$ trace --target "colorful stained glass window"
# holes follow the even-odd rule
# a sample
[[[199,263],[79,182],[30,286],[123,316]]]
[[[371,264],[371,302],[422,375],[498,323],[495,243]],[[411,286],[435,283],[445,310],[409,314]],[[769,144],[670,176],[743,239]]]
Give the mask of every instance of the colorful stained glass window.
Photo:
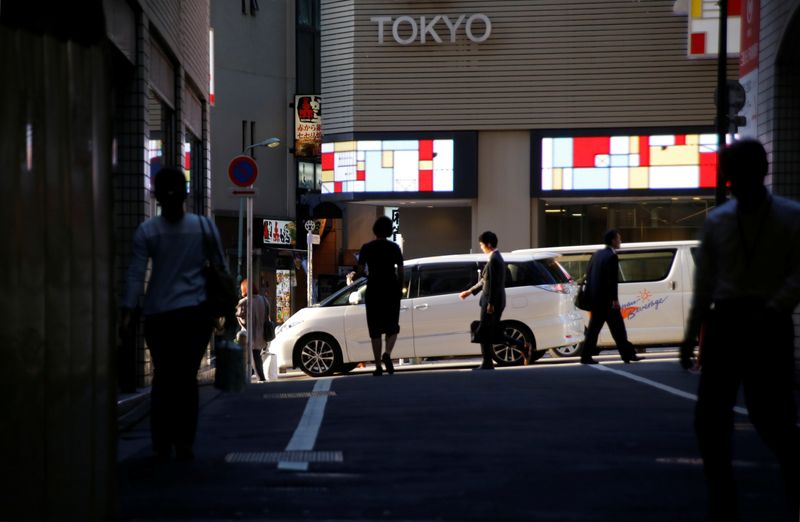
[[[673,135],[629,136],[562,137],[546,137],[541,140],[541,187],[543,191],[562,190],[606,190],[714,188],[716,179],[717,136],[713,134],[677,134]]]
[[[322,143],[322,161],[321,188],[322,193],[356,192],[452,192],[454,188],[454,141],[450,139],[429,139],[425,140],[368,140]]]

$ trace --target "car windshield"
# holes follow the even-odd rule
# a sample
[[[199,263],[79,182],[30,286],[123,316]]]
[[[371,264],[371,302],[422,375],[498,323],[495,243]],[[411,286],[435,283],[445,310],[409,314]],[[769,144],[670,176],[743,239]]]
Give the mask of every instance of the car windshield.
[[[320,307],[329,306],[340,306],[349,304],[349,297],[352,292],[358,290],[361,285],[366,282],[366,278],[362,277],[353,282],[354,283],[337,291],[319,303]]]

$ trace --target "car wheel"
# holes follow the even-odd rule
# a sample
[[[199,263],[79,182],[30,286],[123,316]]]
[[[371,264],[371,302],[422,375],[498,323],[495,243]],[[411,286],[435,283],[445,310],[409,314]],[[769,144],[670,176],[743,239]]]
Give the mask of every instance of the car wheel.
[[[315,334],[304,338],[298,343],[295,350],[297,363],[299,367],[303,372],[312,377],[320,377],[332,375],[342,364],[342,354],[337,342],[330,336]]]
[[[555,348],[550,349],[549,352],[552,357],[577,357],[581,355],[583,350],[583,342],[577,344]]]
[[[338,370],[341,374],[346,374],[350,372],[357,367],[359,363],[345,363],[341,364]]]
[[[522,365],[524,362],[521,349],[515,344],[510,345],[504,344],[495,344],[493,347],[493,358],[499,366],[515,366]],[[532,353],[531,362],[540,358],[544,352],[537,352],[535,339],[532,333],[527,327],[520,323],[514,322],[501,322],[501,326],[504,330],[506,336],[515,340],[522,339],[526,342],[530,343],[532,347]]]

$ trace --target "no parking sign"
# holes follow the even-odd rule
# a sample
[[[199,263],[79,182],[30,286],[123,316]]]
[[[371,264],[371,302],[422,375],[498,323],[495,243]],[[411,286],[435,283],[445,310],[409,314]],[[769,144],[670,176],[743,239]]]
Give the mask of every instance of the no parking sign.
[[[249,156],[244,155],[240,155],[233,158],[229,164],[228,171],[229,178],[233,184],[239,187],[248,187],[254,184],[258,175],[258,167],[256,162]]]

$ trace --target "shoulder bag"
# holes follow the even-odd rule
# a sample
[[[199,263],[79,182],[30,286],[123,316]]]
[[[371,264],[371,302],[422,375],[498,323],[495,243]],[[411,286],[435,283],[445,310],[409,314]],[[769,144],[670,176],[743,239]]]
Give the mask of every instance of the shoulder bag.
[[[199,216],[201,225],[205,257],[204,273],[206,281],[206,305],[212,317],[228,317],[234,313],[238,300],[234,278],[229,272],[223,261],[220,247],[209,226],[207,231],[206,217]]]
[[[265,318],[263,326],[263,338],[265,342],[271,342],[275,337],[275,324],[271,320],[269,316],[269,306],[266,297],[262,296],[265,301]]]

